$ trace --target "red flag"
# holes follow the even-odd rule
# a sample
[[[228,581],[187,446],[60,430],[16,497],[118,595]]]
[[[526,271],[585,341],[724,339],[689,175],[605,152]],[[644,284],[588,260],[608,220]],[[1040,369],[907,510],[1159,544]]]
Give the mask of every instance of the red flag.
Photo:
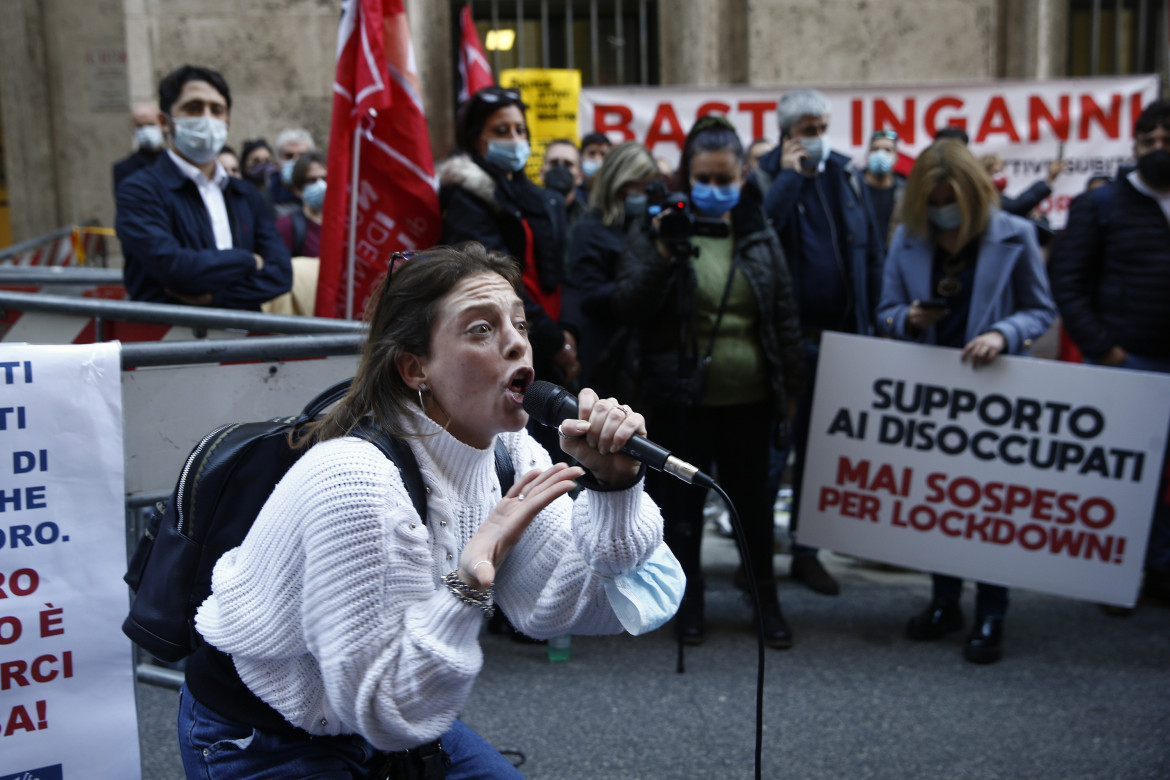
[[[894,172],[908,178],[916,158],[912,157],[901,152],[897,152],[897,158],[894,167]]]
[[[439,239],[441,225],[432,158],[403,0],[343,0],[339,32],[328,167],[330,174],[324,206],[316,315],[328,317],[346,318],[350,287],[349,244],[351,198],[356,192],[357,202],[353,252],[352,315],[360,318],[373,288],[389,266],[391,252],[433,246]],[[354,137],[360,127],[358,181],[353,181]]]
[[[483,47],[473,21],[470,5],[464,5],[460,15],[461,37],[458,64],[460,79],[460,86],[457,101],[460,105],[473,94],[481,89],[496,84]]]

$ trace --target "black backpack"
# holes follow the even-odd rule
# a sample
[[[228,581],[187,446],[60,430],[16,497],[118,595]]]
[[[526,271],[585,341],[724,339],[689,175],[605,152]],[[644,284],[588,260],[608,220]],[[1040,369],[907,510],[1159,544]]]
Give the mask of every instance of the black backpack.
[[[315,419],[346,394],[352,380],[345,380],[319,394],[298,416],[259,422],[228,424],[209,432],[189,454],[171,498],[156,504],[146,530],[130,560],[124,579],[136,596],[123,626],[123,632],[151,655],[168,662],[183,659],[204,643],[194,627],[194,613],[209,595],[212,569],[222,554],[241,544],[274,487],[305,450],[291,448],[288,435]],[[426,493],[416,459],[406,443],[381,431],[359,429],[356,433],[370,440],[398,467],[409,496],[422,521],[426,523]],[[502,492],[507,492],[515,478],[509,455],[497,438],[495,456]]]

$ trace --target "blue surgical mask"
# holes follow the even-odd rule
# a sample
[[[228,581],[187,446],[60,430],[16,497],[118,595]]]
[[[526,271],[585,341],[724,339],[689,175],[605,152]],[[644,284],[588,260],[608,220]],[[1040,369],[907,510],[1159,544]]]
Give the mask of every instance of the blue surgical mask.
[[[692,182],[691,201],[695,208],[703,215],[709,217],[720,217],[734,207],[738,202],[740,194],[740,184],[733,184],[718,186],[697,182]]]
[[[588,158],[581,161],[581,169],[584,176],[590,178],[594,176],[601,167],[602,161],[594,158]]]
[[[281,178],[282,182],[286,187],[292,185],[292,176],[296,161],[296,158],[294,158],[283,162],[281,166]]]
[[[506,171],[517,172],[524,168],[530,154],[530,146],[527,140],[519,140],[517,141],[489,141],[487,153],[484,158],[494,165]]]
[[[323,206],[326,189],[326,181],[323,179],[319,179],[306,185],[302,192],[302,199],[305,204],[315,211],[320,211]]]
[[[660,544],[645,562],[633,571],[610,578],[600,575],[607,598],[614,613],[626,631],[635,636],[653,631],[671,619],[677,611],[686,588],[686,577],[677,559],[665,544]]]
[[[156,150],[162,148],[164,141],[162,130],[156,125],[144,125],[135,128],[134,136],[140,150]]]
[[[928,207],[928,218],[935,227],[941,230],[948,230],[955,229],[961,226],[962,222],[962,215],[958,203],[952,203],[941,207]]]
[[[886,150],[875,150],[870,153],[867,159],[867,167],[870,172],[876,175],[886,175],[892,171],[895,160],[894,154]]]
[[[214,159],[226,142],[228,132],[226,122],[206,116],[173,118],[174,132],[173,140],[176,151],[190,161],[198,165],[207,163]]]
[[[829,158],[831,151],[831,146],[827,135],[821,135],[811,138],[801,137],[799,140],[804,147],[807,154],[807,167],[814,168],[820,165],[820,163]]]
[[[645,193],[633,193],[626,197],[624,203],[624,209],[627,217],[638,217],[644,214],[647,208],[648,198]]]

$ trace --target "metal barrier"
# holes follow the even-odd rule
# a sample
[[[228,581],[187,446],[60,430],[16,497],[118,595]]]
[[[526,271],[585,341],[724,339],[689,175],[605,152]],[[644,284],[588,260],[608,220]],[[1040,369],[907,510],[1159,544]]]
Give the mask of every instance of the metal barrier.
[[[0,250],[0,265],[33,266],[57,266],[94,265],[105,267],[107,260],[105,237],[114,235],[113,229],[102,227],[97,219],[90,219],[75,225],[70,225]]]
[[[26,266],[0,265],[0,287],[21,286],[47,287],[52,286],[83,286],[87,287],[123,285],[123,273],[121,269],[66,266]]]
[[[126,530],[127,558],[140,540],[153,504],[169,497],[183,459],[203,434],[225,420],[211,419],[203,409],[192,410],[192,398],[201,399],[218,394],[228,401],[222,411],[234,420],[263,419],[295,413],[318,390],[353,372],[359,352],[363,336],[358,323],[346,323],[350,332],[312,333],[231,340],[131,343],[122,345],[123,427],[127,460]],[[184,683],[183,664],[165,664],[152,659],[135,645],[132,653],[136,677],[141,682],[176,689]],[[234,394],[254,402],[250,409],[232,401]],[[206,386],[190,388],[192,377],[200,377]],[[284,382],[284,392],[274,392],[272,384]],[[252,315],[270,326],[270,316]],[[187,388],[190,397],[181,397],[177,388]],[[282,316],[281,321],[314,319]],[[206,363],[230,363],[209,368]],[[241,322],[253,321],[246,315]]]
[[[307,333],[349,333],[360,332],[364,326],[359,322],[306,316],[267,314],[248,311],[135,301],[118,301],[0,290],[0,309],[11,309],[114,320],[179,325],[202,328],[236,329],[262,333],[302,334]]]
[[[273,334],[360,333],[365,325],[360,322],[323,318],[157,303],[24,292],[0,289],[0,337],[32,343],[89,343],[117,339],[124,341],[149,341],[163,339],[169,327],[180,326],[192,327],[197,338],[203,338],[209,329]],[[73,327],[64,329],[32,324],[16,329],[24,313],[53,315],[56,322],[72,316]],[[169,326],[147,332],[126,328],[111,333],[110,323],[140,323]],[[90,276],[91,272],[72,271],[58,278],[74,281]],[[22,274],[28,278],[39,278],[39,272],[53,276],[53,272],[22,271],[8,276],[14,279]],[[106,279],[109,275],[104,272],[90,278]],[[5,274],[0,274],[1,285]]]

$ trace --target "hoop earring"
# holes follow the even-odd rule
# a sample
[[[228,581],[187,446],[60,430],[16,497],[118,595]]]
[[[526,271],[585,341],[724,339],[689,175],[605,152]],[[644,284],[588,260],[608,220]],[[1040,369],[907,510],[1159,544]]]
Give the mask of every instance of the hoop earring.
[[[420,408],[425,412],[426,410],[426,405],[424,400],[423,393],[428,390],[425,382],[420,384],[418,390],[417,389]]]

